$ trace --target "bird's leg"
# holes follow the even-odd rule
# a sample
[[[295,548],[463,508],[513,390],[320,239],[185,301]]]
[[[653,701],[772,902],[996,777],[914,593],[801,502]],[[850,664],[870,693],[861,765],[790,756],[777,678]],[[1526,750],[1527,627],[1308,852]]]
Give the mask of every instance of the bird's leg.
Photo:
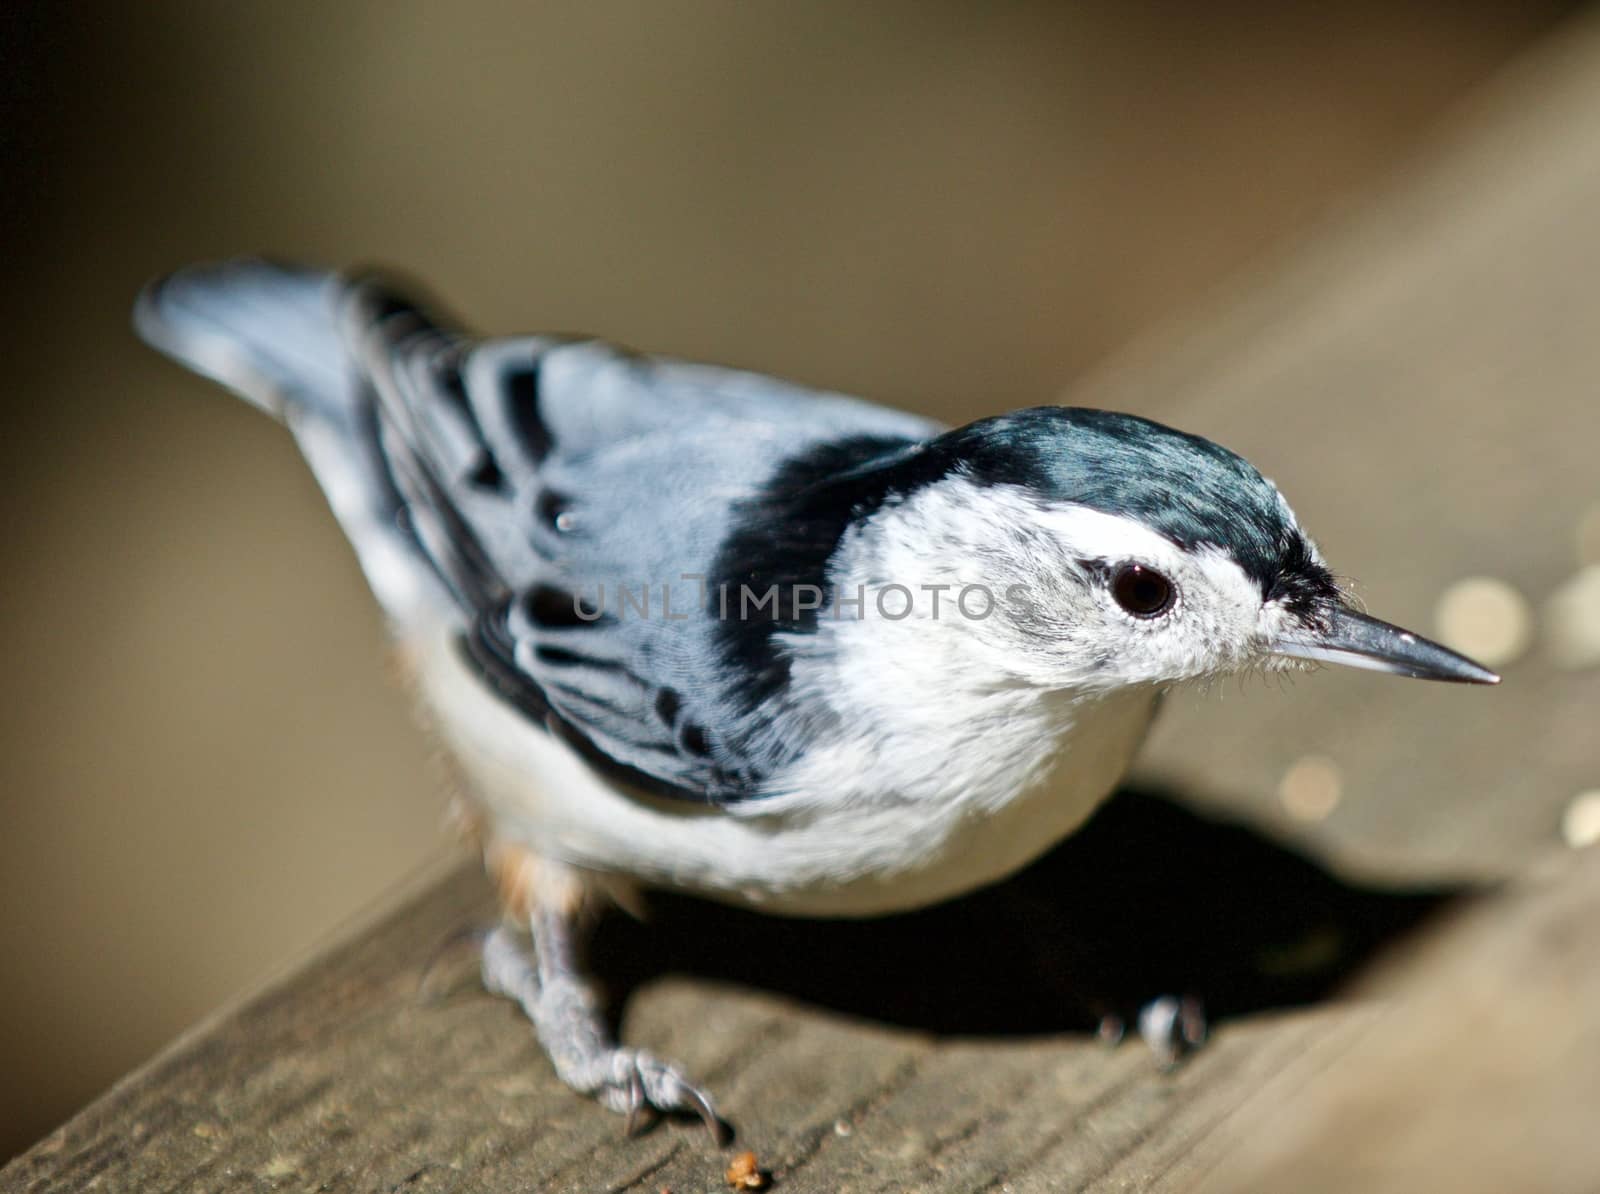
[[[722,1144],[726,1131],[709,1097],[686,1078],[680,1069],[644,1051],[618,1046],[607,1030],[599,1000],[580,967],[574,940],[577,915],[539,902],[528,912],[533,951],[513,928],[503,925],[492,931],[482,946],[483,983],[490,991],[517,1001],[532,1023],[537,1037],[562,1081],[576,1091],[596,1097],[604,1106],[627,1115],[626,1130],[631,1134],[649,1111],[694,1113],[703,1121],[715,1141]]]

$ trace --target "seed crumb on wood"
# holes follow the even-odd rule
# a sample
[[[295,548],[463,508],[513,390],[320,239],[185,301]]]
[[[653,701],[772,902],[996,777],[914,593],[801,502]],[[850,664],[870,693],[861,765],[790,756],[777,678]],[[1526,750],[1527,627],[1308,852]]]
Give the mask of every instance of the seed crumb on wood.
[[[761,1169],[756,1154],[752,1151],[745,1151],[734,1157],[726,1170],[725,1176],[729,1185],[738,1190],[765,1190],[770,1182],[770,1175]]]

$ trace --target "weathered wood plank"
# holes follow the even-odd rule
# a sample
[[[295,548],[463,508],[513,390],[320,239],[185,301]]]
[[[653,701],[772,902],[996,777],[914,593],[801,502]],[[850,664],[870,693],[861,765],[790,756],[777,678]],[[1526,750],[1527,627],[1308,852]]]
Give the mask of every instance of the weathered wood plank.
[[[1594,1140],[1600,1083],[1600,853],[1593,850],[1553,861],[1383,975],[1365,1030],[1312,1083],[1290,1096],[1270,1077],[1247,1113],[1238,1115],[1192,1159],[1196,1170],[1210,1169],[1202,1189],[1213,1192],[1291,1189],[1304,1192],[1449,1190],[1466,1194],[1519,1190],[1556,1194],[1592,1192],[1600,1181],[1600,1149]]]
[[[1223,1183],[1246,1163],[1281,1178],[1282,1156],[1245,1152],[1280,1103],[1299,1105],[1292,1139],[1335,1150],[1355,1132],[1396,1131],[1401,1106],[1457,1106],[1429,1076],[1481,1021],[1442,1019],[1378,1122],[1350,1119],[1380,1055],[1398,1057],[1410,1021],[1359,1005],[1276,1012],[1319,992],[1367,947],[1416,914],[1415,903],[1339,886],[1268,846],[1188,824],[1170,807],[1134,802],[1084,836],[1042,880],[1055,908],[1026,903],[1013,920],[998,898],[885,928],[766,927],[669,902],[653,928],[616,927],[606,948],[616,974],[642,965],[623,1026],[629,1039],[680,1059],[715,1089],[742,1136],[790,1191],[1185,1188],[1203,1172]],[[1592,460],[1600,437],[1600,222],[1600,25],[1592,21],[1503,87],[1449,148],[1368,215],[1267,275],[1214,318],[1073,396],[1159,414],[1239,447],[1281,478],[1340,566],[1363,577],[1375,611],[1422,625],[1439,586],[1466,572],[1495,571],[1539,597],[1572,570],[1569,535],[1579,513],[1600,498]],[[685,1124],[624,1141],[613,1118],[559,1088],[512,1009],[474,989],[464,953],[444,963],[445,998],[418,999],[417,987],[438,944],[489,915],[484,885],[465,871],[383,925],[237,1011],[202,1027],[0,1174],[0,1189],[718,1189],[725,1159]],[[1402,876],[1464,865],[1506,874],[1547,847],[1562,801],[1593,780],[1597,672],[1560,673],[1537,657],[1510,669],[1504,690],[1478,694],[1329,673],[1284,694],[1253,691],[1196,709],[1180,699],[1150,758],[1185,798],[1243,809],[1282,827],[1272,794],[1285,765],[1308,750],[1333,756],[1345,772],[1344,802],[1305,838],[1349,861]],[[1084,1022],[1083,1009],[1024,954],[1098,928],[1092,956],[1139,977],[1128,997],[1193,982],[1235,1018],[1188,1067],[1164,1076],[1134,1047],[1113,1052],[1061,1027]],[[1418,986],[1524,972],[1530,981],[1490,983],[1506,1020],[1547,1047],[1578,1024],[1589,1041],[1597,1005],[1565,1001],[1568,952],[1520,953],[1520,928],[1567,923],[1515,906]],[[1555,1165],[1535,1132],[1514,1151],[1526,1188],[1560,1183],[1596,1156],[1591,1140]],[[1559,1060],[1542,1092],[1592,1096]],[[1490,1085],[1469,1104],[1480,1115],[1509,1113]],[[694,979],[660,976],[677,958]]]
[[[531,1036],[509,1006],[475,990],[464,951],[442,965],[422,998],[423,976],[440,943],[491,913],[486,887],[468,868],[379,928],[239,1011],[199,1030],[0,1174],[4,1190],[313,1188],[327,1190],[413,1189],[692,1190],[715,1188],[726,1160],[693,1125],[670,1125],[641,1139],[625,1140],[616,1120],[554,1084]],[[769,995],[669,978],[649,985],[632,1001],[625,1026],[630,1038],[681,1058],[714,1085],[739,1123],[742,1146],[753,1147],[790,1190],[975,1189],[1000,1180],[1096,1179],[1164,1138],[1161,1125],[1205,1125],[1227,1106],[1216,1089],[1245,1084],[1298,1058],[1345,1019],[1330,1012],[1270,1017],[1223,1030],[1210,1048],[1172,1078],[1159,1075],[1141,1049],[1108,1050],[1084,1035],[946,1041],[799,1007]],[[870,965],[872,954],[852,948],[843,959]]]

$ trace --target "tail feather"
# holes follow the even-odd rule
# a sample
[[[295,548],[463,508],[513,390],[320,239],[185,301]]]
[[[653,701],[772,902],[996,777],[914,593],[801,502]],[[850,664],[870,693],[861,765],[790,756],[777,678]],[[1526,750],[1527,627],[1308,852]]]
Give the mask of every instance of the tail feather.
[[[350,363],[338,329],[337,309],[343,284],[336,274],[254,260],[188,267],[149,285],[140,296],[134,311],[134,327],[147,342],[198,373],[214,379],[279,419],[289,406],[307,406],[322,417],[343,418],[356,398]]]
[[[216,381],[283,422],[292,430],[346,535],[354,546],[370,584],[392,621],[404,625],[451,610],[451,600],[417,538],[382,442],[381,420],[370,381],[356,361],[347,324],[354,300],[373,301],[377,287],[353,285],[338,274],[255,260],[188,267],[149,285],[136,301],[134,327],[147,342],[185,366]]]

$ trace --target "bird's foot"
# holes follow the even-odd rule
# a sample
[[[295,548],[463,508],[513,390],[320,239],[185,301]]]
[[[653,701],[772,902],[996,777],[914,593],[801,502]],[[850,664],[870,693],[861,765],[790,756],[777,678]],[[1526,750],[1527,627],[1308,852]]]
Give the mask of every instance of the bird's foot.
[[[1197,997],[1190,995],[1180,997],[1168,995],[1151,1000],[1141,1008],[1138,1017],[1139,1033],[1163,1070],[1174,1068],[1185,1055],[1200,1047],[1207,1037],[1208,1025],[1203,1005]]]
[[[577,1092],[595,1097],[603,1105],[626,1116],[625,1131],[632,1136],[653,1114],[693,1114],[699,1118],[717,1145],[725,1143],[729,1134],[710,1097],[677,1066],[658,1059],[646,1051],[616,1046],[606,1033],[595,995],[577,973],[565,966],[555,948],[543,965],[536,965],[523,942],[510,930],[501,926],[487,936],[482,950],[483,985],[492,992],[516,1000],[531,1020],[537,1036],[562,1082]]]
[[[699,1118],[717,1146],[726,1143],[728,1132],[707,1092],[689,1080],[678,1066],[664,1062],[645,1051],[619,1047],[598,1059],[604,1075],[591,1092],[607,1107],[626,1116],[624,1131],[631,1137],[643,1126],[645,1118],[653,1113],[693,1114]]]
[[[1208,1024],[1203,1004],[1197,997],[1190,995],[1180,997],[1168,995],[1154,998],[1138,1010],[1137,1021],[1139,1034],[1163,1071],[1172,1069],[1189,1053],[1203,1045],[1208,1033]],[[1110,1048],[1120,1044],[1126,1034],[1126,1026],[1122,1016],[1109,1012],[1101,1017],[1096,1032],[1098,1039]]]

